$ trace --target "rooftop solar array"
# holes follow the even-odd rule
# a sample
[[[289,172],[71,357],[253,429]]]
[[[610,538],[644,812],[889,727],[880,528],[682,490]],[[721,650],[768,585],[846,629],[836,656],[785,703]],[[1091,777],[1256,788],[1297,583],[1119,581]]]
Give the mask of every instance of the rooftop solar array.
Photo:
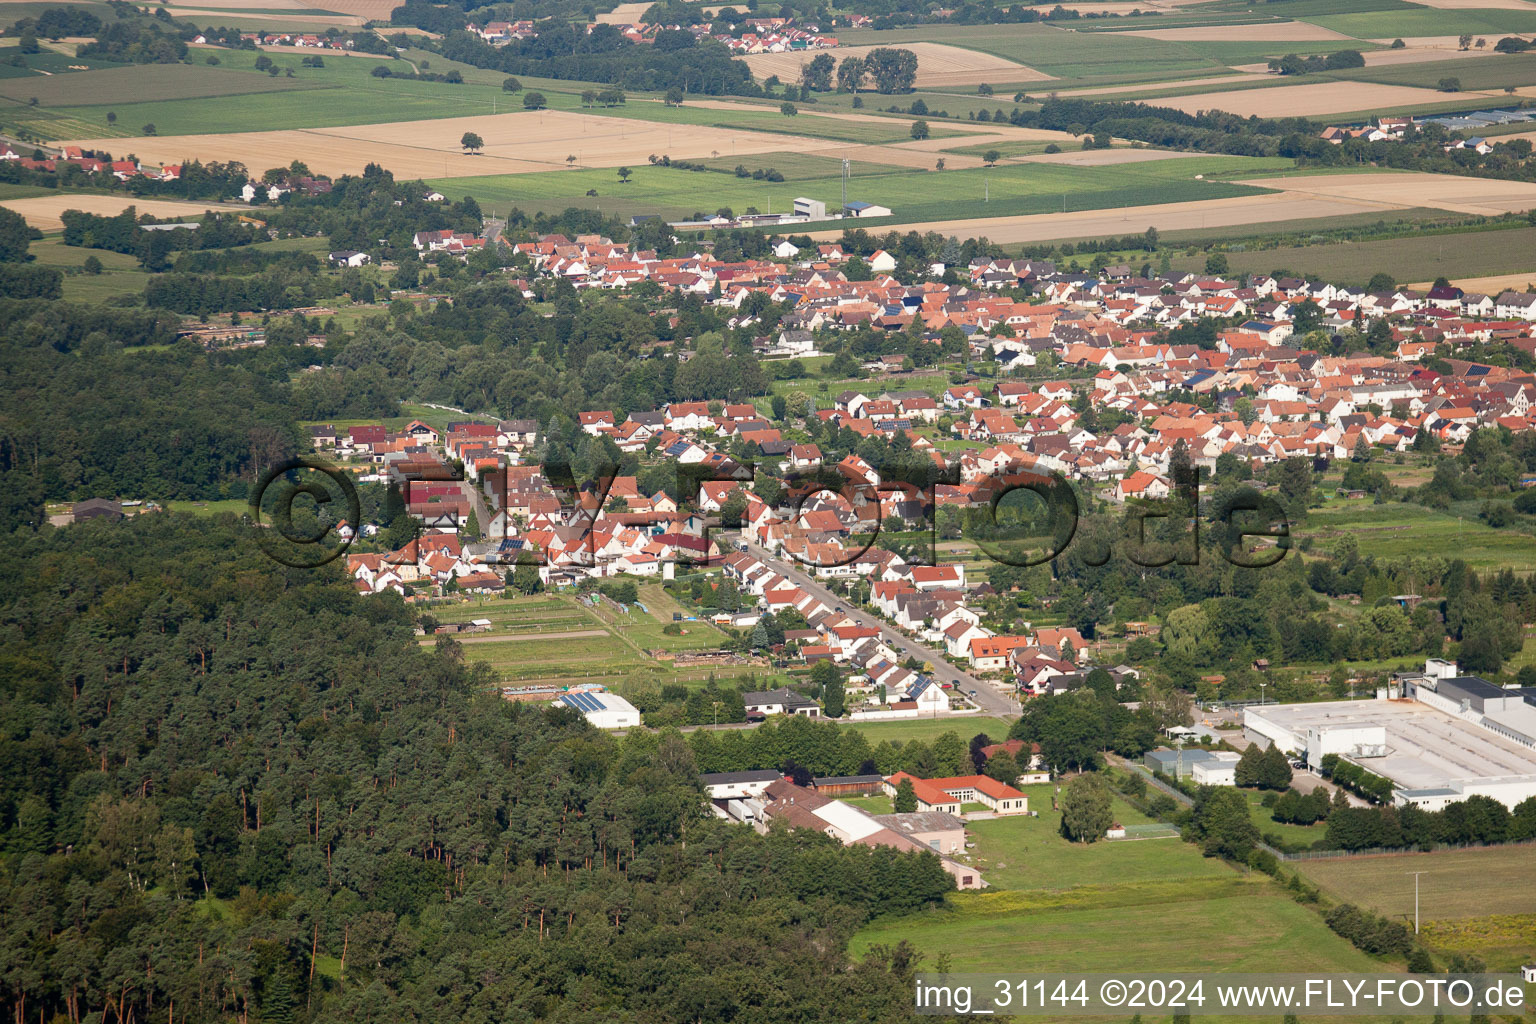
[[[606,710],[606,706],[592,693],[583,692],[565,694],[562,699],[569,705],[588,713]]]

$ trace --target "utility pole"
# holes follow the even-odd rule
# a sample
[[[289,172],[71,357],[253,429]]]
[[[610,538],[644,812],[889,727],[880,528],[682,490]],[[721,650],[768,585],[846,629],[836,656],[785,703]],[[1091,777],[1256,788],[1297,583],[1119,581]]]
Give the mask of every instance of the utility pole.
[[[1419,877],[1424,871],[1409,872],[1415,877],[1415,912],[1414,916],[1415,922],[1415,934],[1418,934],[1420,930],[1419,907]]]

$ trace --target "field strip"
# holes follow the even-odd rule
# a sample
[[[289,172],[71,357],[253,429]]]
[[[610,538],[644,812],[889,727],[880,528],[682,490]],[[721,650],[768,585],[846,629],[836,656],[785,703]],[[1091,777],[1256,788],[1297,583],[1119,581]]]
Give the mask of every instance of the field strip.
[[[1244,117],[1293,117],[1442,103],[1446,102],[1448,94],[1429,88],[1360,82],[1329,81],[1307,84],[1183,95],[1158,99],[1155,104],[1192,114],[1210,110],[1220,110]],[[1495,94],[1467,91],[1456,95],[1467,98],[1468,108]]]
[[[1355,43],[1355,37],[1303,21],[1278,21],[1272,23],[1145,29],[1134,29],[1113,33],[1172,42],[1261,42],[1341,40]]]
[[[1452,278],[1452,284],[1466,292],[1496,295],[1505,290],[1527,291],[1532,282],[1536,282],[1536,268],[1528,272],[1470,278]],[[1434,282],[1421,282],[1404,286],[1408,288],[1421,289],[1430,289]]]
[[[1162,231],[1230,227],[1304,219],[1337,217],[1396,208],[1390,204],[1280,192],[1260,195],[1130,207],[1118,209],[901,224],[901,230],[932,231],[961,238],[984,237],[997,244],[1030,243],[1057,239],[1123,235],[1143,232],[1150,226]],[[842,237],[840,230],[810,233],[813,240],[834,241]]]
[[[1197,152],[1122,147],[1102,150],[1081,150],[1050,154],[1038,154],[1007,158],[1002,162],[1019,163],[1038,163],[1085,167],[1110,166],[1172,159],[1204,157],[1209,155]]]
[[[919,61],[914,85],[920,89],[1000,83],[1011,83],[1054,80],[1052,76],[997,55],[950,45],[927,42],[900,43],[901,48],[911,50]],[[753,54],[741,58],[748,66],[754,77],[760,80],[773,76],[791,82],[799,81],[802,65],[809,63],[820,52],[828,53],[840,62],[848,57],[862,57],[877,46],[872,45],[841,46],[832,50]]]
[[[1131,94],[1171,89],[1185,86],[1202,89],[1213,86],[1234,84],[1253,81],[1255,73],[1268,74],[1267,64],[1236,66],[1233,71],[1241,73],[1205,78],[1170,80],[1119,86],[1099,86],[1091,88],[1059,91],[1060,98],[1074,98],[1104,95]]]
[[[549,632],[513,633],[496,635],[480,634],[463,637],[453,636],[456,641],[463,644],[510,643],[527,640],[565,640],[608,636],[610,631],[603,629],[588,629],[562,632]],[[424,646],[434,644],[437,637],[433,636],[420,639],[419,643]]]
[[[1507,10],[1536,11],[1536,6],[1524,0],[1411,0],[1415,5],[1442,10],[1488,10],[1492,9]]]
[[[1247,179],[1241,183],[1311,196],[1379,203],[1390,206],[1428,206],[1455,212],[1483,215],[1523,211],[1536,207],[1536,183],[1425,173],[1366,173]]]
[[[248,210],[245,206],[232,206],[215,203],[199,203],[126,196],[78,194],[64,194],[0,201],[0,206],[20,214],[29,225],[45,232],[63,229],[61,214],[67,210],[79,210],[112,217],[131,205],[140,214],[149,214],[159,217],[189,217],[200,216],[208,210]]]
[[[370,162],[389,168],[398,179],[479,176],[556,170],[568,167],[567,156],[575,156],[574,166],[597,167],[645,164],[650,154],[666,153],[677,159],[737,156],[783,151],[816,152],[838,143],[794,135],[681,124],[667,124],[563,111],[546,110],[312,129],[134,138],[132,146],[140,158],[152,163],[179,162],[193,159],[241,162],[255,171],[296,158],[322,174],[359,173]],[[477,133],[486,143],[480,155],[465,154],[459,142],[465,132]],[[122,149],[122,140],[69,140],[83,148]]]

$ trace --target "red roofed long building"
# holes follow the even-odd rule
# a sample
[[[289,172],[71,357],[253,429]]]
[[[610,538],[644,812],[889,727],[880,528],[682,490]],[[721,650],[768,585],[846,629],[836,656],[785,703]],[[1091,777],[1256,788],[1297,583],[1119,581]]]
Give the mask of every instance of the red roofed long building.
[[[962,806],[967,803],[981,803],[996,815],[1028,814],[1028,801],[1026,795],[1015,788],[984,775],[952,777],[925,780],[904,772],[898,772],[885,779],[883,791],[894,799],[904,779],[911,782],[917,801],[918,811],[942,811],[962,817]]]

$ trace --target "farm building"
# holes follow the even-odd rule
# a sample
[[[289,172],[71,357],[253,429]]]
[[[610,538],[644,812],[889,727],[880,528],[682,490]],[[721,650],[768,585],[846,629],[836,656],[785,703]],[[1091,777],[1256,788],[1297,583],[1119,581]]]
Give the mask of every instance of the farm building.
[[[892,212],[890,208],[862,201],[852,201],[845,204],[843,208],[845,216],[864,218],[884,217],[891,216]]]
[[[813,779],[813,787],[817,793],[834,797],[879,795],[885,782],[882,776],[875,774],[838,777],[821,777]]]
[[[874,816],[875,821],[942,854],[958,854],[963,852],[965,843],[964,823],[962,819],[943,812],[910,812]]]
[[[946,815],[941,818],[924,815],[900,815],[874,816],[855,806],[795,785],[786,779],[770,784],[763,794],[761,813],[753,822],[755,828],[766,833],[771,822],[780,821],[792,828],[811,828],[831,836],[846,845],[884,846],[906,851],[936,853],[945,871],[953,876],[959,889],[979,889],[987,885],[977,870],[945,855],[948,850],[964,851],[963,826],[956,845],[955,829],[946,826],[959,820]],[[892,827],[889,818],[907,822],[905,827]]]
[[[563,694],[554,702],[556,706],[568,707],[580,711],[594,727],[604,729],[630,728],[640,725],[640,712],[623,697],[607,692],[583,691]]]
[[[713,800],[723,799],[727,800],[758,796],[772,783],[782,777],[779,771],[771,770],[759,770],[701,774],[700,779],[707,797]]]

